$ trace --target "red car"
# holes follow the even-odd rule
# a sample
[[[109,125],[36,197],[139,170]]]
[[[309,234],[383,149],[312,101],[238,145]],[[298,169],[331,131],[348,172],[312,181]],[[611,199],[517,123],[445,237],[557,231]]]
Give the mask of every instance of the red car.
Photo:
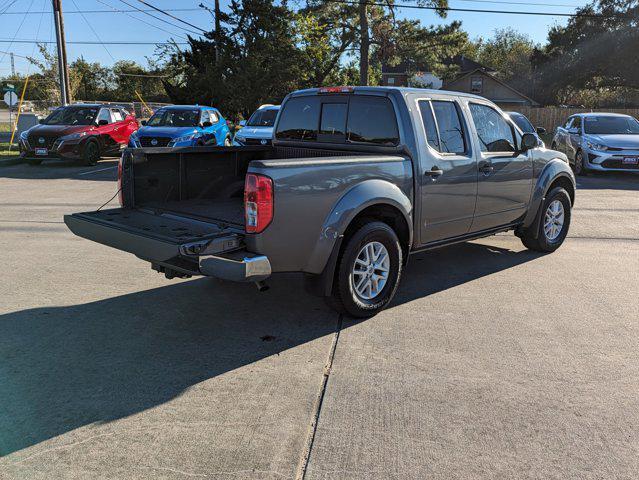
[[[36,126],[20,134],[20,149],[22,157],[32,164],[38,164],[47,159],[70,159],[80,161],[87,165],[95,165],[101,156],[119,155],[121,149],[127,145],[131,134],[139,128],[136,118],[122,107],[96,104],[76,104],[58,108]]]

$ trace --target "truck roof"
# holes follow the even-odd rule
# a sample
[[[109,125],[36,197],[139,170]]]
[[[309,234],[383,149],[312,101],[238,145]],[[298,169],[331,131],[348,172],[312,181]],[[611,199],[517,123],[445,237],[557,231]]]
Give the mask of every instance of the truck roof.
[[[350,89],[353,93],[392,92],[396,92],[402,95],[409,93],[417,93],[423,95],[442,95],[454,97],[464,97],[485,100],[485,98],[477,95],[461,92],[445,90],[404,87],[378,86],[356,86],[352,87],[341,87]],[[298,90],[291,93],[291,96],[298,96],[318,94],[322,88],[311,88],[309,89]]]

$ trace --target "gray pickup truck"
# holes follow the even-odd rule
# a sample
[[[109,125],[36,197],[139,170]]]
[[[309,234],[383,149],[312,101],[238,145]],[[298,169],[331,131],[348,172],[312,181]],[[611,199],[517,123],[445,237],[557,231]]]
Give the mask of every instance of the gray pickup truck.
[[[432,90],[379,87],[331,87],[293,92],[285,99],[276,122],[271,146],[126,149],[118,166],[120,208],[65,215],[65,222],[74,234],[131,253],[151,263],[153,268],[170,278],[202,275],[237,281],[252,281],[264,288],[264,281],[275,272],[303,272],[309,291],[326,297],[334,308],[351,316],[364,317],[375,314],[390,302],[398,286],[403,269],[410,253],[513,230],[527,248],[550,253],[559,247],[567,235],[575,192],[575,179],[563,154],[540,147],[534,134],[523,134],[497,106],[478,96]]]

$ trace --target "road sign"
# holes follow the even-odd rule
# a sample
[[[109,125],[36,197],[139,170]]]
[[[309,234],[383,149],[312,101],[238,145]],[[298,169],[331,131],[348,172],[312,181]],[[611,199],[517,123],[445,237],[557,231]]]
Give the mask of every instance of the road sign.
[[[4,102],[10,107],[11,107],[15,106],[18,102],[18,98],[14,91],[9,91],[5,93],[4,98]]]

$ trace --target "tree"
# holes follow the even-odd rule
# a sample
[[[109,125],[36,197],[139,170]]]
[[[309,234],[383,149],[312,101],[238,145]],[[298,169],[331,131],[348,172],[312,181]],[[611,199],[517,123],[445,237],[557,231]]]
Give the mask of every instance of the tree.
[[[553,27],[548,34],[548,45],[533,52],[532,60],[536,78],[545,94],[544,101],[566,103],[577,96],[579,91],[587,90],[601,92],[628,91],[639,91],[639,56],[636,51],[639,44],[639,0],[599,0],[576,11],[582,16],[571,17],[566,26]]]
[[[477,45],[475,57],[479,63],[495,69],[498,77],[507,82],[517,81],[523,78],[529,80],[532,72],[531,57],[536,44],[528,37],[511,28],[497,29],[492,39],[486,40],[480,39]]]

